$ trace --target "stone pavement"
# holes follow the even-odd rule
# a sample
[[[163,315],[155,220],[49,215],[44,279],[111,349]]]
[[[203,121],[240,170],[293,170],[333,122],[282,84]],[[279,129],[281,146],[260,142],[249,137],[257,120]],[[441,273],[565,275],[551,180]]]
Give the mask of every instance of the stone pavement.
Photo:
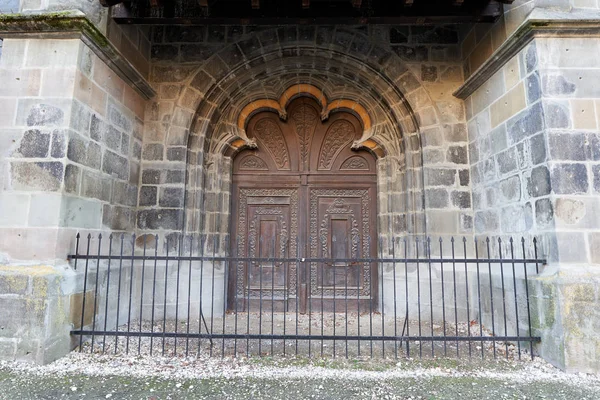
[[[354,361],[261,358],[244,360],[220,359],[193,360],[180,358],[155,358],[94,356],[73,354],[52,364],[42,367],[6,362],[0,364],[0,399],[207,399],[469,399],[585,399],[594,400],[600,398],[600,378],[591,375],[563,373],[540,360],[521,362],[440,359],[417,361],[398,360]]]

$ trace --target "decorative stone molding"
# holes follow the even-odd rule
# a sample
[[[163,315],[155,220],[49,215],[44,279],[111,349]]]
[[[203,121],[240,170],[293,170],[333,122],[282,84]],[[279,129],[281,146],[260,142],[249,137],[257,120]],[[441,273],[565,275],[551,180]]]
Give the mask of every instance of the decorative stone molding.
[[[151,99],[156,93],[145,79],[109,41],[103,33],[87,18],[83,12],[75,10],[62,12],[46,13],[0,14],[0,37],[5,38],[31,37],[42,38],[79,38],[120,77],[141,95],[145,99]]]
[[[538,37],[573,37],[600,36],[600,14],[596,12],[580,12],[562,13],[536,9],[531,14],[529,18],[476,70],[453,95],[460,99],[466,99],[498,71],[513,57],[533,40]]]
[[[374,141],[371,139],[373,135],[372,124],[370,115],[363,106],[355,101],[346,99],[339,99],[329,102],[322,90],[310,84],[297,84],[287,89],[280,97],[278,101],[270,99],[260,99],[252,102],[245,106],[239,114],[237,123],[238,131],[237,136],[243,140],[245,145],[255,149],[257,143],[248,137],[245,129],[248,121],[257,111],[270,110],[277,112],[279,116],[282,120],[287,120],[287,115],[286,108],[291,101],[299,96],[308,96],[313,98],[322,106],[321,117],[322,120],[327,120],[331,112],[342,110],[349,111],[359,118],[363,126],[363,133],[360,139],[351,144],[353,149],[358,149],[366,146],[372,149]]]

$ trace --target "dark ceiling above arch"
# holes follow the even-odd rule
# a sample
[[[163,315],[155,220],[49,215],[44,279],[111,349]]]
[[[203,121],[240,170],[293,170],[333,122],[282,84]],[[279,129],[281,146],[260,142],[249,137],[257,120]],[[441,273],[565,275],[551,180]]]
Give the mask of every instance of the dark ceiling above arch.
[[[510,4],[514,0],[326,0],[98,0],[105,6],[112,6],[112,16],[118,23],[147,24],[248,24],[252,25],[293,24],[429,24],[475,22],[493,22],[503,13],[502,3]]]

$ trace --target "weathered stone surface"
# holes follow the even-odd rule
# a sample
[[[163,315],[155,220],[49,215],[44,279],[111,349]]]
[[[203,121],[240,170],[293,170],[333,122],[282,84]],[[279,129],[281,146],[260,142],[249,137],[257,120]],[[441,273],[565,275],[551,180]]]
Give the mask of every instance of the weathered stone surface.
[[[163,160],[164,146],[161,144],[146,144],[143,148],[142,159],[152,161],[158,160]]]
[[[459,173],[459,182],[460,186],[469,186],[470,182],[470,174],[469,170],[465,169],[466,170],[460,170]]]
[[[499,226],[499,220],[498,215],[493,211],[490,210],[486,211],[480,211],[475,213],[474,224],[475,228],[477,232],[489,232],[496,231]]]
[[[451,198],[453,206],[463,209],[466,209],[471,208],[471,196],[470,192],[462,191],[453,191],[451,194]]]
[[[547,128],[562,129],[568,128],[571,126],[570,117],[570,111],[567,105],[568,104],[564,104],[552,101],[544,101],[544,109],[545,123]]]
[[[515,148],[509,148],[509,149],[497,155],[496,158],[499,173],[503,175],[513,172],[517,169],[517,159],[515,151]]]
[[[448,161],[457,164],[468,164],[468,154],[466,146],[451,146],[447,151],[446,157]]]
[[[521,199],[521,182],[519,177],[520,176],[516,175],[511,177],[504,180],[500,181],[499,188],[499,192],[501,196],[501,200],[508,203],[518,201]]]
[[[552,203],[550,199],[545,198],[535,201],[535,210],[536,224],[538,228],[546,228],[552,226],[554,218],[554,212]]]
[[[536,71],[536,73],[532,74],[527,77],[526,84],[527,98],[528,104],[532,104],[539,100],[542,94],[541,91],[541,85],[539,75]]]
[[[154,230],[158,229],[177,230],[182,228],[182,209],[161,209],[163,210],[148,209],[139,211],[138,224],[138,228],[143,229],[149,229]]]
[[[110,151],[105,151],[102,164],[102,171],[110,175],[116,175],[120,179],[127,180],[129,176],[129,167],[127,159],[116,154]]]
[[[178,208],[183,206],[184,198],[184,192],[183,188],[177,188],[167,187],[161,189],[160,193],[159,206],[169,208]]]
[[[139,203],[140,206],[155,206],[157,203],[157,186],[143,186],[140,188]]]
[[[577,132],[571,132],[567,133],[549,133],[548,138],[550,154],[552,159],[559,160],[582,161],[587,160],[587,146],[588,142],[586,134]]]
[[[425,175],[425,186],[451,186],[455,184],[456,176],[456,171],[448,169],[438,169],[426,168],[424,173]]]
[[[514,144],[525,138],[543,130],[544,128],[544,112],[541,103],[538,102],[526,109],[507,121],[506,125],[509,139],[509,143]]]
[[[52,134],[51,152],[50,153],[51,157],[56,158],[62,158],[66,156],[67,141],[65,132],[61,130],[55,130]]]
[[[14,189],[27,190],[35,190],[56,191],[60,189],[64,173],[64,165],[60,162],[11,162],[11,174]]]
[[[167,160],[172,161],[185,161],[186,157],[186,153],[187,149],[183,147],[172,147],[167,149]]]
[[[50,134],[39,130],[29,130],[24,133],[18,152],[22,157],[43,158],[48,156],[50,141]]]
[[[532,169],[530,177],[527,182],[528,193],[530,197],[540,197],[546,195],[550,193],[552,188],[550,178],[550,172],[546,166],[540,166]]]
[[[434,82],[437,80],[438,76],[438,70],[436,66],[428,65],[422,65],[421,68],[421,80],[425,82]]]
[[[530,202],[525,204],[518,204],[503,208],[501,214],[501,224],[503,232],[512,233],[518,233],[525,232],[531,229],[533,225],[533,217],[532,208]]]
[[[592,166],[593,182],[593,186],[594,190],[596,193],[600,193],[600,165],[594,165]]]
[[[552,167],[551,179],[553,191],[558,194],[578,194],[587,193],[589,185],[588,178],[587,169],[585,164],[557,164]]]
[[[63,110],[51,104],[36,104],[31,107],[29,111],[26,122],[28,126],[54,126],[63,124],[65,115]]]
[[[574,83],[568,81],[564,74],[548,74],[543,77],[542,81],[543,87],[543,92],[550,97],[568,96],[572,94],[576,91],[577,87]]]

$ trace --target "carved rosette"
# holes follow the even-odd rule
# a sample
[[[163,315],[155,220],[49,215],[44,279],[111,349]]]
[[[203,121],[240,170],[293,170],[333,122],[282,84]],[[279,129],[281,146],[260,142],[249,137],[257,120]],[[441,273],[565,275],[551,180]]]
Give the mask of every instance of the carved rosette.
[[[240,170],[249,170],[268,171],[268,167],[264,160],[263,160],[258,157],[253,155],[249,155],[242,160],[240,164]]]
[[[354,156],[349,158],[343,162],[340,168],[342,170],[364,170],[368,171],[369,169],[369,165],[367,161],[363,157],[359,156]]]

